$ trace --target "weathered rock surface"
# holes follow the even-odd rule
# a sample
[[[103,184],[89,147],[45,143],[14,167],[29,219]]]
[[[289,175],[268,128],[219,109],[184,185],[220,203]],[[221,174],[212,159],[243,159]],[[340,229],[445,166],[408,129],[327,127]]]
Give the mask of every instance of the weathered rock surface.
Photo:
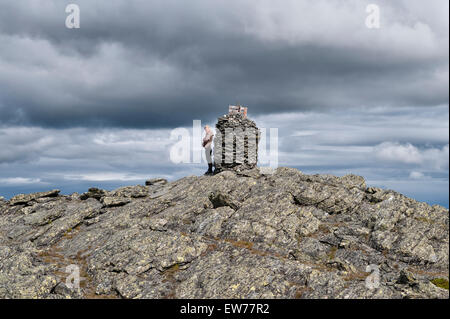
[[[150,179],[145,182],[146,187],[147,186],[156,185],[163,185],[167,183],[168,181],[166,179],[160,178],[152,178],[154,179]]]
[[[60,191],[58,190],[51,190],[53,191],[35,193],[31,194],[21,194],[17,195],[12,198],[11,197],[10,203],[11,205],[26,204],[34,201],[41,198],[52,197],[54,197],[58,195]]]
[[[189,176],[173,182],[154,180],[146,186],[122,187],[112,192],[92,188],[85,194],[58,195],[58,191],[17,196],[8,201],[0,201],[0,298],[449,298],[448,290],[433,283],[448,281],[449,211],[441,207],[418,202],[393,191],[367,187],[363,178],[358,176],[306,175],[295,169],[279,168],[271,174],[264,174],[255,168],[247,172],[225,171],[213,176]],[[66,282],[69,265],[79,266],[81,278],[80,289],[67,287]]]

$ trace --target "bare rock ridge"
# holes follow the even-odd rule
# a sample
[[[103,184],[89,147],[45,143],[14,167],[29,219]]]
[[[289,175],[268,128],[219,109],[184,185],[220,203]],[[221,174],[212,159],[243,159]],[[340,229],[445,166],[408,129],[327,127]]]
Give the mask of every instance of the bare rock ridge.
[[[279,168],[272,174],[263,174],[257,167],[249,171],[225,171],[212,176],[190,176],[171,182],[161,179],[148,180],[145,186],[131,186],[108,191],[93,188],[84,194],[60,195],[58,190],[17,196],[9,200],[0,199],[0,298],[448,298],[449,255],[449,211],[439,205],[430,206],[406,197],[394,191],[367,187],[363,178],[358,176],[307,175],[293,168]],[[81,279],[79,290],[66,285],[69,264],[79,267]]]

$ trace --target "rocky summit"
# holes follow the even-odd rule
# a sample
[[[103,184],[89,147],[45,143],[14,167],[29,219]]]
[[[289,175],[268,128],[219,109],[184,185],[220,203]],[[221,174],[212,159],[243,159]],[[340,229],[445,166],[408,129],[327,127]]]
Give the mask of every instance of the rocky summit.
[[[9,200],[0,199],[0,298],[448,298],[449,254],[449,211],[441,206],[431,206],[406,197],[394,191],[368,187],[361,176],[307,175],[293,168],[279,168],[272,172],[255,169],[239,172],[225,171],[213,176],[190,176],[171,182],[161,179],[148,180],[145,186],[130,186],[111,191],[92,188],[84,194],[60,195],[58,190],[17,196]],[[77,288],[75,270],[79,270],[80,284]]]

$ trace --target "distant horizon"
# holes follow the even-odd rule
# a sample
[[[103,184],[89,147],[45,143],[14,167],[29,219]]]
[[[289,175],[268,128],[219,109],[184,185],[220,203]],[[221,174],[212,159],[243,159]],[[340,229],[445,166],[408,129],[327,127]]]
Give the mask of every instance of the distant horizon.
[[[125,182],[108,182],[104,181],[100,182],[86,182],[82,184],[68,185],[57,185],[54,187],[48,187],[42,186],[38,188],[30,187],[23,187],[14,188],[14,186],[10,192],[7,191],[0,194],[2,196],[7,200],[11,199],[14,196],[21,194],[25,194],[48,191],[55,189],[59,189],[61,195],[71,195],[75,193],[81,194],[88,191],[89,188],[93,187],[109,191],[117,189],[121,187],[141,185],[145,185],[146,178],[143,180],[138,180]],[[375,183],[366,180],[367,187],[378,187],[384,189],[389,189],[395,191],[419,202],[424,202],[432,206],[436,204],[449,209],[449,197],[441,198],[438,196],[432,199],[422,198],[417,190],[408,190],[404,192],[384,186],[390,184],[385,182]],[[166,178],[170,183],[186,176],[173,178],[162,176],[158,176],[154,174],[150,174],[148,179],[157,177]],[[197,168],[192,175],[199,176],[203,175],[202,169]],[[309,172],[301,171],[304,173],[310,175],[316,174],[313,172]],[[447,181],[443,181],[444,185]],[[14,189],[18,190],[15,193]],[[419,198],[415,197],[417,194]]]

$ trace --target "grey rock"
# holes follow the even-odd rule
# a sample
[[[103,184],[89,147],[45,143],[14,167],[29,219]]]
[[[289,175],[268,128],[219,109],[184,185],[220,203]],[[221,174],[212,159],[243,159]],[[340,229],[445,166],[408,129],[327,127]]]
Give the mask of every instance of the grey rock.
[[[256,167],[248,169],[245,165],[238,169],[225,170],[213,176],[189,176],[173,182],[155,181],[146,186],[127,186],[111,191],[92,189],[81,195],[59,196],[55,193],[42,193],[17,196],[14,202],[0,202],[0,298],[371,298],[449,298],[448,290],[437,287],[431,281],[437,278],[448,279],[449,222],[447,209],[418,202],[394,191],[367,187],[363,178],[358,176],[307,175],[293,168],[278,168],[269,174],[263,173]],[[65,285],[65,268],[70,265],[78,265],[83,280],[80,289],[72,290]],[[380,279],[378,288],[372,289],[365,282],[370,273],[366,271],[368,264],[378,267]]]
[[[209,194],[209,198],[215,208],[221,207],[228,206],[235,210],[239,208],[235,201],[227,194],[226,194],[219,192],[212,192]]]
[[[402,269],[396,283],[408,285],[413,285],[417,282],[414,276],[410,272],[403,270]]]
[[[80,199],[83,200],[90,199],[88,198],[93,198],[99,200],[103,197],[106,196],[107,192],[104,190],[96,188],[90,188],[87,192],[80,195]]]
[[[101,201],[104,205],[104,206],[109,207],[122,206],[131,202],[131,199],[126,197],[112,197],[107,196],[102,198]]]
[[[55,189],[50,191],[45,192],[41,192],[29,194],[21,194],[17,195],[10,199],[9,203],[12,205],[28,204],[30,202],[36,200],[40,198],[51,197],[57,197],[60,191]]]
[[[122,187],[118,189],[108,193],[108,196],[114,197],[135,198],[145,197],[149,195],[149,187],[138,185],[136,186],[130,186]]]
[[[163,185],[168,183],[168,181],[166,179],[162,178],[152,178],[154,179],[150,179],[145,182],[145,185],[149,186],[154,185]]]

